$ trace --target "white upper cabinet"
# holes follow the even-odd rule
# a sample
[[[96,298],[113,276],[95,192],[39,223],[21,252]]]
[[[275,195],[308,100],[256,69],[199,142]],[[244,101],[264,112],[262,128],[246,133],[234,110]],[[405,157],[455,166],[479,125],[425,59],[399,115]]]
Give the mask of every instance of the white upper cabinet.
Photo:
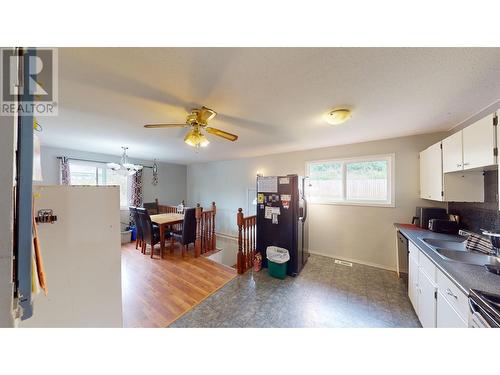
[[[442,141],[443,149],[443,173],[479,168],[489,166],[496,164],[496,127],[494,124],[495,115],[493,114],[487,116],[458,132],[448,137]]]
[[[493,165],[496,163],[495,156],[496,138],[494,122],[494,115],[490,115],[463,129],[463,164],[464,170]]]
[[[443,173],[458,171],[463,169],[463,153],[462,130],[448,137],[442,141],[443,153]]]
[[[420,198],[441,201],[443,200],[443,179],[442,164],[441,141],[429,147],[420,153]]]

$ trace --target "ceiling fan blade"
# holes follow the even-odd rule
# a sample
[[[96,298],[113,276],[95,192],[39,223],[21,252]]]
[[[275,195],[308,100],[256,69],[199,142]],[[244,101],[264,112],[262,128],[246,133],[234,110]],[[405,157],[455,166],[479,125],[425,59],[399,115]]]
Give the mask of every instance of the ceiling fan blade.
[[[198,118],[199,118],[199,122],[204,123],[206,124],[209,120],[213,119],[217,114],[215,111],[211,109],[204,106],[203,105],[199,111]]]
[[[188,127],[189,125],[185,123],[183,124],[148,124],[143,126],[146,128],[171,128],[184,127]]]
[[[237,140],[238,138],[238,136],[221,130],[216,128],[211,127],[207,127],[206,130],[209,133],[220,137],[233,142]]]

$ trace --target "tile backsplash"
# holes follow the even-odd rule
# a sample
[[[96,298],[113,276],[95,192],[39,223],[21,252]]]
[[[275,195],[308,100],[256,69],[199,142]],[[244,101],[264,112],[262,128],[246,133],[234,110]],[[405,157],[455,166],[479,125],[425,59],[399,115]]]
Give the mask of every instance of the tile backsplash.
[[[456,214],[460,216],[461,228],[469,230],[474,232],[479,233],[481,228],[500,231],[500,215],[498,199],[498,173],[497,169],[492,171],[486,171],[484,177],[485,199],[485,203],[451,202],[448,203],[448,212],[451,214]]]

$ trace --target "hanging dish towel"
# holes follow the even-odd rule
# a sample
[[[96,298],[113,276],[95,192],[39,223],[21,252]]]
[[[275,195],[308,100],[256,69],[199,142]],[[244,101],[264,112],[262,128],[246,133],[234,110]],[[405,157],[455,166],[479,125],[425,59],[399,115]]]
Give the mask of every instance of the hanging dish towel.
[[[34,250],[34,256],[35,260],[34,267],[31,269],[35,269],[38,277],[38,283],[40,287],[44,292],[47,297],[48,292],[45,274],[42,257],[40,244],[38,236],[38,225],[36,222],[35,217],[33,217],[33,232],[34,236],[33,240]]]

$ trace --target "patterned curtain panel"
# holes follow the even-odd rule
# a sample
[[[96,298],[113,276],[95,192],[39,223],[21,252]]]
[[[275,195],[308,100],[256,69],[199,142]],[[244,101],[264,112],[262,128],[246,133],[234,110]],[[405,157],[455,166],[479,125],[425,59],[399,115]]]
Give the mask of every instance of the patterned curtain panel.
[[[136,207],[142,206],[143,193],[142,190],[142,170],[138,170],[135,174],[131,176],[130,195],[130,205]],[[132,214],[129,214],[129,220],[132,225],[134,222]]]
[[[135,174],[131,176],[132,180],[131,189],[131,196],[130,203],[132,206],[139,207],[142,205],[143,192],[142,191],[142,170],[138,170]]]
[[[67,157],[61,157],[60,160],[60,184],[65,185],[70,185],[71,178],[70,177],[70,170],[69,161]]]

